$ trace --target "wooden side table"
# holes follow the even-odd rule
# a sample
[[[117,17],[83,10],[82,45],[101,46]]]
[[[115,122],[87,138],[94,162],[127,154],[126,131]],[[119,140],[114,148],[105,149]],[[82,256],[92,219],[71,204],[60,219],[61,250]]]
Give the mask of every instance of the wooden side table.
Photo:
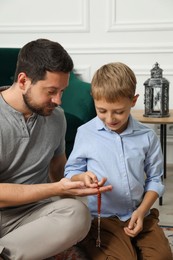
[[[163,153],[164,172],[164,178],[166,178],[166,168],[167,162],[166,164],[167,158],[166,159],[167,138],[167,124],[173,124],[173,109],[171,109],[169,110],[170,116],[168,117],[159,118],[149,117],[145,117],[143,116],[144,112],[144,110],[138,110],[132,109],[131,112],[132,116],[137,120],[142,123],[147,124],[159,124],[160,126],[160,140]],[[162,198],[159,199],[159,204],[162,205]]]

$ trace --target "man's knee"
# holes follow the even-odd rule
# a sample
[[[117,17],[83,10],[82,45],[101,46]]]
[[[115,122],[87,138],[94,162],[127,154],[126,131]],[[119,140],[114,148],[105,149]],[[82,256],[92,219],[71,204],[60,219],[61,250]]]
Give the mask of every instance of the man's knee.
[[[54,215],[61,213],[62,217],[63,225],[66,225],[66,227],[71,234],[75,234],[75,232],[80,239],[78,241],[82,240],[87,234],[89,231],[91,224],[91,216],[88,208],[85,203],[77,199],[68,198],[64,198],[59,201],[59,202],[54,202],[55,208],[56,210],[56,203],[57,203],[58,206],[56,211],[52,212],[53,216]]]
[[[73,223],[72,223],[74,230],[75,228],[80,235],[81,233],[81,240],[86,236],[90,229],[91,223],[91,215],[88,208],[84,203],[77,199],[75,200],[73,200],[74,213],[73,216]]]

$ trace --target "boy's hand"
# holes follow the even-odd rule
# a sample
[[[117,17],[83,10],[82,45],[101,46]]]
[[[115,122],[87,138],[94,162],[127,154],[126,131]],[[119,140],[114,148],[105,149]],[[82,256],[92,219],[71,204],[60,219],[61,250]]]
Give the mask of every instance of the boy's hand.
[[[127,228],[126,226],[124,229],[124,230],[127,235],[131,237],[135,237],[136,236],[142,231],[143,227],[143,222],[144,216],[139,212],[136,210],[135,210],[132,215]]]
[[[98,180],[97,176],[93,173],[89,171],[88,171],[84,173],[83,174],[83,180],[87,188],[88,187],[93,187],[91,188],[98,187],[102,187],[105,183],[107,180],[108,179],[104,177],[100,180],[102,181],[98,181]]]

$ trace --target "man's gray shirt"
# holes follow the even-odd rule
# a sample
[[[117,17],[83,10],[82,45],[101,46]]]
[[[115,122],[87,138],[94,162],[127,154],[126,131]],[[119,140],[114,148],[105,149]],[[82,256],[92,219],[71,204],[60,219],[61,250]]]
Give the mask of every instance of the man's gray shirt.
[[[59,107],[56,108],[50,116],[42,116],[34,114],[26,121],[25,120],[22,113],[17,111],[7,104],[0,95],[0,183],[13,183],[28,184],[43,183],[47,182],[47,178],[50,161],[54,155],[65,153],[65,142],[66,122],[63,110]]]

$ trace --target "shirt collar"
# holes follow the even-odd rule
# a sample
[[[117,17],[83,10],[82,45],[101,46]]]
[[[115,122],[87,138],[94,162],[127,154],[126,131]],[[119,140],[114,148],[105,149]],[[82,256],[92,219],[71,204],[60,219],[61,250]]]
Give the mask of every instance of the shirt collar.
[[[138,130],[139,128],[139,126],[136,121],[131,115],[130,113],[129,118],[128,125],[126,129],[120,134],[121,136],[130,134],[134,131]],[[107,131],[112,132],[112,131],[108,129],[105,125],[102,120],[101,121],[97,115],[96,120],[96,126],[98,131],[104,130]]]

